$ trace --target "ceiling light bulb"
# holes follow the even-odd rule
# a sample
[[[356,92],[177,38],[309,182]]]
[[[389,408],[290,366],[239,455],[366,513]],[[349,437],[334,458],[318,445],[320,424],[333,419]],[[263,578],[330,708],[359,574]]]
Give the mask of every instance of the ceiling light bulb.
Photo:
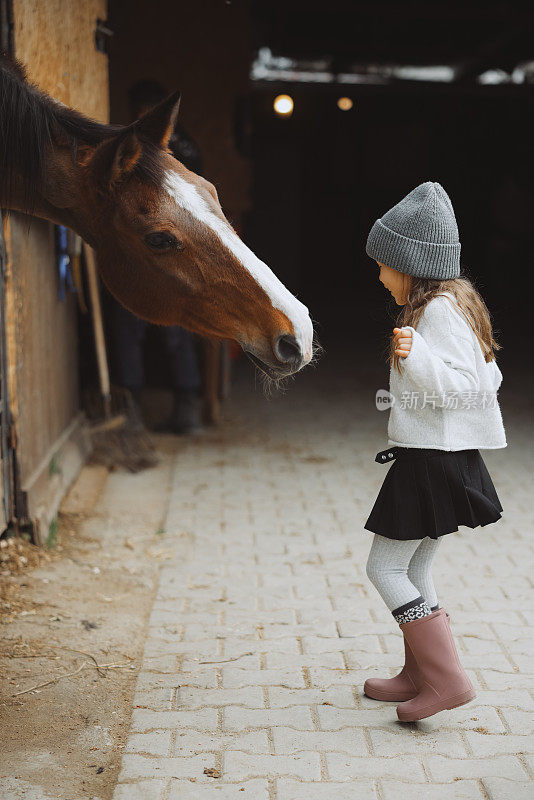
[[[273,106],[276,113],[280,116],[289,116],[292,114],[294,107],[294,102],[292,97],[286,94],[282,94],[277,96],[274,101]]]
[[[338,98],[337,103],[338,108],[343,111],[347,111],[353,108],[353,102],[351,98],[345,96]]]

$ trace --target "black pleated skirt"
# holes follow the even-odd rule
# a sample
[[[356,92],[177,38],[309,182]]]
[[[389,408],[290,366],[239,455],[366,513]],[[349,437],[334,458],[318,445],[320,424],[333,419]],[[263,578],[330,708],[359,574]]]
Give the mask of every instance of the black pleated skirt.
[[[475,449],[455,451],[395,447],[396,458],[387,473],[369,517],[364,527],[370,531],[392,539],[400,540],[434,538],[458,531],[459,525],[474,528],[492,523],[500,519],[503,510],[487,468],[479,451]]]

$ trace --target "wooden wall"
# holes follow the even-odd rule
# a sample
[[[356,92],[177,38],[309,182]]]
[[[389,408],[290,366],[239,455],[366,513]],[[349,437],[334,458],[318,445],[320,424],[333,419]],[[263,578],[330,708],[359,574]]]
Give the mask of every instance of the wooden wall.
[[[31,0],[13,0],[15,29],[14,34],[16,56],[26,64],[29,76],[41,88],[62,102],[104,122],[109,120],[108,83],[108,60],[106,55],[96,51],[94,37],[97,18],[105,20],[107,16],[107,0]]]
[[[63,484],[74,478],[67,474],[76,464],[61,464],[61,449],[80,420],[78,378],[76,296],[69,293],[64,301],[58,300],[58,279],[54,243],[54,225],[43,220],[31,219],[19,213],[13,213],[6,226],[8,261],[6,312],[11,398],[18,440],[17,454],[22,488],[28,496],[30,516],[50,517],[50,504],[55,505]],[[103,121],[109,120],[107,56],[95,49],[94,35],[97,18],[106,19],[108,0],[13,0],[15,56],[23,62],[32,81],[59,100]]]

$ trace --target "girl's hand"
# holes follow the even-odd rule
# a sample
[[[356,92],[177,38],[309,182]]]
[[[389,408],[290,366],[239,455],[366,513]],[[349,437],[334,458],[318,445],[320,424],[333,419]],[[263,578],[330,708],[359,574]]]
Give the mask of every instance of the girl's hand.
[[[409,354],[412,346],[412,331],[407,328],[405,329],[393,328],[395,348],[394,353],[405,359]]]

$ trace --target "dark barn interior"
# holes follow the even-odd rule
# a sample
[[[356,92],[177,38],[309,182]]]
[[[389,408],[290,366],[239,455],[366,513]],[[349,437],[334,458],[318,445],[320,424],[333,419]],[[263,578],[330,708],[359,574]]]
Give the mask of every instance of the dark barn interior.
[[[356,2],[349,0],[279,0],[270,3],[211,0],[186,6],[155,0],[148,17],[143,2],[112,1],[109,20],[115,34],[110,46],[111,115],[115,121],[128,122],[127,91],[134,81],[149,77],[183,90],[181,121],[202,148],[205,175],[216,183],[224,210],[253,249],[310,308],[328,359],[359,346],[379,359],[396,312],[377,280],[376,266],[365,254],[365,241],[372,222],[420,182],[431,179],[442,183],[452,198],[460,229],[463,268],[475,281],[492,311],[504,366],[520,365],[526,354],[525,332],[531,309],[534,251],[530,233],[534,214],[533,162],[534,104],[534,12],[529,2]],[[157,345],[151,342],[151,382],[165,385],[164,362],[159,363]],[[291,115],[281,116],[272,108],[276,96],[289,94],[294,104]],[[337,104],[348,97],[351,107],[343,111]]]
[[[517,65],[533,57],[533,12],[527,3],[458,3],[346,2],[318,3],[291,2],[272,4],[257,3],[253,17],[256,48],[268,46],[273,54],[304,62],[323,62],[332,79],[325,83],[288,83],[257,81],[250,93],[250,133],[247,142],[253,165],[252,207],[248,230],[252,242],[269,263],[275,264],[311,306],[325,343],[350,336],[355,320],[367,328],[376,312],[379,317],[385,296],[364,248],[372,222],[421,181],[436,180],[443,184],[453,199],[461,235],[463,268],[475,280],[493,312],[503,345],[519,346],[531,307],[533,249],[530,237],[534,208],[534,191],[532,186],[534,105],[532,84],[507,81],[494,85],[479,82],[483,73],[512,74]],[[380,77],[379,67],[445,65],[451,68],[451,82]],[[294,114],[284,119],[273,113],[273,98],[282,91],[294,97]],[[340,83],[338,77],[356,71],[370,82]],[[345,95],[354,103],[349,111],[339,110],[336,100]]]

